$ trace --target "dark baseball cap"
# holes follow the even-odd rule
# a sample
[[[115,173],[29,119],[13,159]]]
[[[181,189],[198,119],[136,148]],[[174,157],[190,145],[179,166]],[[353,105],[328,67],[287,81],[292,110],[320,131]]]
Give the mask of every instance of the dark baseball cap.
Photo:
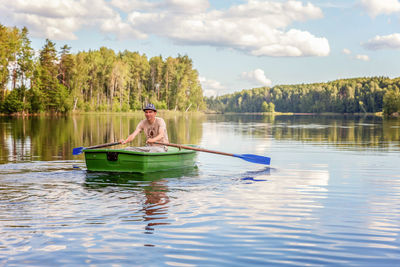
[[[144,109],[143,107],[143,111],[148,110],[152,110],[156,112],[157,112],[157,111],[154,105],[150,103],[146,105]]]

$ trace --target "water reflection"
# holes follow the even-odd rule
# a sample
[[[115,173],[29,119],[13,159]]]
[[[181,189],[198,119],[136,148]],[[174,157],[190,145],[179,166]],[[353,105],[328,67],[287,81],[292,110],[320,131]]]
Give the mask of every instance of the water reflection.
[[[69,116],[64,117],[58,116],[12,117],[0,117],[0,163],[15,162],[38,160],[48,161],[55,160],[66,160],[80,158],[72,156],[72,149],[76,147],[107,143],[124,138],[133,132],[140,120],[144,118],[142,113],[119,115],[105,114],[100,115],[96,114]],[[201,114],[189,114],[164,113],[160,112],[160,116],[164,118],[166,122],[170,141],[183,144],[199,144],[202,133],[202,122],[206,117]],[[130,145],[137,146],[144,145],[145,140],[141,135]]]
[[[254,182],[267,181],[267,176],[270,176],[271,174],[271,169],[273,168],[267,167],[263,168],[263,169],[255,171],[248,171],[243,174],[240,179],[243,181]]]
[[[310,116],[276,116],[272,118],[261,116],[231,116],[231,123],[225,116],[212,116],[196,119],[177,118],[169,123],[177,129],[175,138],[181,138],[179,142],[200,142],[203,147],[220,151],[261,154],[268,153],[273,159],[272,169],[235,158],[205,153],[198,154],[198,169],[144,175],[120,173],[86,173],[83,159],[59,160],[64,147],[71,148],[73,142],[100,142],[122,126],[128,133],[128,122],[120,123],[118,117],[102,118],[98,116],[93,119],[76,118],[76,127],[72,119],[40,122],[43,118],[32,118],[52,130],[56,128],[49,124],[72,125],[72,129],[80,129],[76,135],[72,131],[60,139],[71,143],[66,145],[56,142],[58,132],[39,137],[28,119],[24,122],[25,132],[13,129],[13,121],[1,125],[1,145],[2,161],[23,161],[0,164],[0,262],[8,266],[32,265],[66,266],[93,265],[152,266],[157,265],[190,266],[277,266],[326,266],[397,266],[399,255],[400,181],[399,170],[399,121],[358,117],[354,120],[329,117],[310,120]],[[49,161],[28,161],[36,155],[46,156],[54,153]],[[376,145],[365,145],[376,139]],[[42,142],[40,147],[33,143]]]
[[[198,175],[198,167],[191,167],[161,172],[149,173],[145,174],[135,173],[113,173],[91,172],[87,172],[84,186],[90,190],[94,190],[107,189],[111,187],[117,187],[116,191],[128,189],[133,192],[133,197],[137,198],[141,205],[141,209],[137,210],[132,210],[134,219],[137,219],[137,213],[141,213],[142,221],[146,222],[144,234],[153,234],[157,226],[165,225],[169,225],[168,218],[168,205],[170,201],[168,183],[170,178],[194,177]],[[155,246],[152,244],[146,243],[145,246]]]
[[[400,120],[396,119],[386,119],[376,116],[366,116],[346,115],[342,116],[326,115],[282,115],[276,116],[250,115],[227,114],[229,115],[213,115],[208,117],[208,122],[217,123],[220,125],[226,121],[230,126],[234,122],[237,126],[234,130],[239,135],[243,135],[259,138],[273,138],[277,140],[294,140],[317,144],[330,144],[342,149],[356,148],[361,149],[365,148],[372,149],[370,148],[390,149],[394,142],[398,143],[396,149],[398,150],[400,146]]]
[[[182,168],[172,170],[155,172],[153,173],[121,173],[99,172],[86,172],[86,177],[84,185],[88,188],[95,189],[111,186],[115,186],[127,188],[135,188],[146,182],[150,182],[168,178],[178,178],[186,176],[198,176],[198,169],[195,165],[194,167]]]
[[[152,234],[154,230],[155,226],[163,225],[167,225],[171,223],[161,221],[168,219],[168,207],[167,205],[169,202],[167,180],[159,180],[157,181],[153,181],[148,185],[144,188],[144,194],[146,199],[143,206],[144,216],[144,221],[148,222],[146,229],[146,234]]]

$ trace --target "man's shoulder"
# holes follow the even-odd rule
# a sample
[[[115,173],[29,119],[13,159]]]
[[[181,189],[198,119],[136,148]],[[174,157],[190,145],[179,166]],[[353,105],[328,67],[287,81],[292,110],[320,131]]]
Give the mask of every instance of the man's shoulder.
[[[138,123],[138,127],[143,127],[146,123],[147,121],[148,120],[144,119],[142,120]]]
[[[163,118],[157,117],[156,116],[156,121],[158,125],[166,125],[166,124]]]

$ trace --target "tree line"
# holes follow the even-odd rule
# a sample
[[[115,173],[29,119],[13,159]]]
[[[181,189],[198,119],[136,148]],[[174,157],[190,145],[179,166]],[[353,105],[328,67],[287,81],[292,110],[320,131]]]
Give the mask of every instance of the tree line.
[[[141,109],[144,103],[152,102],[160,109],[181,110],[201,110],[205,108],[202,89],[198,77],[198,72],[193,67],[193,62],[187,55],[174,57],[163,58],[159,56],[148,59],[146,55],[130,51],[116,52],[103,46],[99,49],[80,52],[75,54],[71,53],[71,48],[66,45],[57,50],[53,42],[47,39],[42,49],[36,52],[32,49],[27,28],[7,27],[0,24],[0,113],[15,113],[22,112],[29,113],[52,112],[63,113],[71,111],[128,111]]]
[[[216,97],[204,98],[197,70],[193,69],[193,61],[186,55],[179,55],[175,58],[158,56],[148,59],[146,55],[129,51],[116,52],[105,47],[95,50],[71,53],[71,47],[64,45],[58,52],[53,41],[47,39],[42,49],[36,52],[32,49],[27,28],[7,27],[0,24],[0,113],[31,113],[50,112],[65,113],[71,111],[121,111],[140,110],[145,103],[154,103],[159,109],[180,110],[202,110],[206,108],[218,112],[275,112],[316,113],[328,112],[343,113],[383,112],[388,115],[400,113],[400,78],[375,77],[365,78],[342,79],[325,83],[289,85],[279,85],[272,87],[261,87]]]
[[[292,85],[278,85],[271,88],[269,87],[256,88],[252,89],[216,97],[206,98],[207,108],[219,112],[274,112],[315,113],[331,112],[336,113],[369,113],[382,112],[387,115],[397,114],[400,113],[400,78],[391,79],[386,77],[367,77],[363,78],[341,79],[325,83],[302,84]]]

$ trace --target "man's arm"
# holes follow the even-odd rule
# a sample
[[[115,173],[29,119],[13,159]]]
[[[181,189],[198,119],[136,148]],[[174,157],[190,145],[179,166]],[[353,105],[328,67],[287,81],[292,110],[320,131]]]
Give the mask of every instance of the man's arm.
[[[137,127],[135,131],[130,135],[128,136],[126,140],[121,139],[121,141],[120,139],[121,144],[125,144],[134,140],[134,139],[137,135],[138,134],[141,132],[141,128],[139,127]]]

